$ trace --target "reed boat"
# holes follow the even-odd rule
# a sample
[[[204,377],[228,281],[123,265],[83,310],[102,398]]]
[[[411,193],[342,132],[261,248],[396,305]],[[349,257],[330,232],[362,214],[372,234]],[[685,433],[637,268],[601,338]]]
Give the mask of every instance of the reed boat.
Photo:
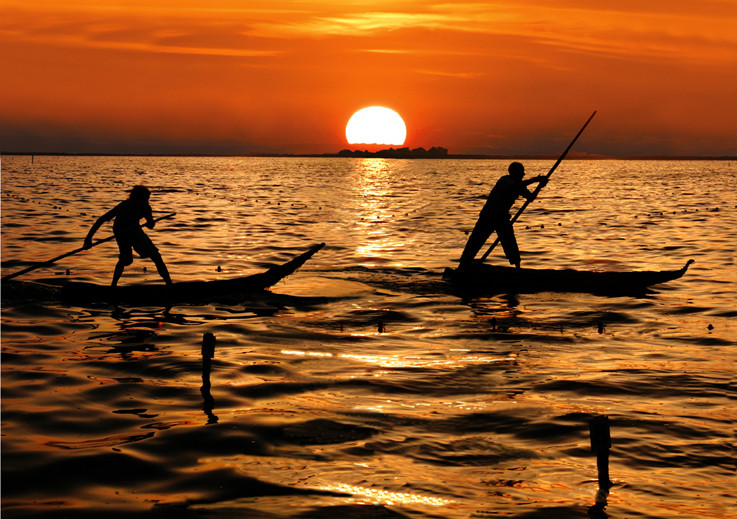
[[[321,243],[312,246],[308,250],[284,263],[274,266],[263,272],[247,276],[206,281],[192,281],[174,282],[170,288],[161,283],[120,285],[115,287],[84,282],[52,281],[58,297],[61,301],[76,302],[105,302],[131,304],[139,306],[160,305],[168,305],[180,303],[204,303],[231,299],[255,293],[267,289],[293,273],[322,248],[325,244]]]
[[[694,260],[689,260],[682,269],[659,271],[583,271],[571,269],[537,269],[496,266],[478,262],[459,269],[447,268],[442,276],[457,291],[468,294],[551,292],[573,292],[612,295],[638,294],[644,292],[651,286],[681,278]]]

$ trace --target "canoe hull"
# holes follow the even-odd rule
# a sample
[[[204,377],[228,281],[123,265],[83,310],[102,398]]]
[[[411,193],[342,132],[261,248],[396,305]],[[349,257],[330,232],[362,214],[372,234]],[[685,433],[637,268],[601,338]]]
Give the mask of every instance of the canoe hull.
[[[191,281],[175,283],[170,287],[160,284],[143,284],[121,285],[117,287],[104,286],[91,283],[73,282],[66,282],[60,285],[60,299],[71,302],[108,302],[134,304],[138,306],[165,305],[176,303],[204,303],[237,298],[265,290],[294,272],[326,244],[322,243],[311,247],[305,252],[284,263],[257,274],[229,279],[206,281]]]
[[[694,260],[689,260],[683,268],[677,270],[657,271],[609,272],[544,269],[532,269],[495,266],[482,263],[475,263],[462,269],[446,269],[443,278],[451,284],[456,291],[471,294],[561,292],[593,293],[611,295],[644,293],[650,286],[681,278]]]

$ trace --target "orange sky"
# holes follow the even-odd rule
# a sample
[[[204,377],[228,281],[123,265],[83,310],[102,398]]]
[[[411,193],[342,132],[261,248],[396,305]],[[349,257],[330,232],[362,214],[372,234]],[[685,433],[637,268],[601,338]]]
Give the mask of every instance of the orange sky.
[[[407,147],[445,146],[452,153],[559,153],[594,109],[599,112],[575,150],[595,154],[737,155],[737,3],[733,0],[624,0],[601,2],[578,0],[499,0],[495,2],[348,0],[306,1],[170,0],[0,0],[0,145],[3,151],[243,153],[247,152],[324,153],[348,148],[344,127],[354,111],[373,104],[395,109],[407,122]]]

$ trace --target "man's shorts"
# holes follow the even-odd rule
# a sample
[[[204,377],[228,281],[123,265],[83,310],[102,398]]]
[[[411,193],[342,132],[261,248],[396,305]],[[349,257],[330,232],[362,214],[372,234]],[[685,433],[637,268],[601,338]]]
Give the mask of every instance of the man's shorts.
[[[135,229],[123,231],[114,231],[119,250],[119,261],[125,265],[129,265],[133,262],[132,249],[136,251],[141,258],[146,258],[157,254],[158,250],[150,239],[142,229],[139,227]]]

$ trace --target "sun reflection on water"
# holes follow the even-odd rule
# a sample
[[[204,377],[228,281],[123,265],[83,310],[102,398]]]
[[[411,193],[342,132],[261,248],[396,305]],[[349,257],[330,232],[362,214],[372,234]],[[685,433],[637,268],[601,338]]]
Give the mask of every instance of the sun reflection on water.
[[[362,159],[356,188],[361,200],[356,216],[358,228],[363,234],[356,247],[356,253],[360,258],[364,258],[368,264],[373,266],[378,260],[390,256],[390,252],[404,248],[408,245],[402,240],[398,240],[396,234],[391,232],[387,225],[395,215],[396,208],[389,205],[393,199],[391,185],[392,173],[388,159]]]
[[[375,489],[339,483],[320,487],[324,490],[344,493],[353,495],[357,500],[357,504],[371,504],[394,505],[400,504],[407,505],[415,505],[446,506],[456,501],[441,498],[414,494],[394,492],[381,489]]]
[[[517,358],[513,356],[491,358],[474,355],[466,355],[455,358],[437,359],[418,356],[400,356],[361,354],[340,353],[294,350],[281,350],[281,354],[305,357],[334,358],[354,360],[384,368],[423,368],[456,367],[462,365],[486,364],[513,361]]]

